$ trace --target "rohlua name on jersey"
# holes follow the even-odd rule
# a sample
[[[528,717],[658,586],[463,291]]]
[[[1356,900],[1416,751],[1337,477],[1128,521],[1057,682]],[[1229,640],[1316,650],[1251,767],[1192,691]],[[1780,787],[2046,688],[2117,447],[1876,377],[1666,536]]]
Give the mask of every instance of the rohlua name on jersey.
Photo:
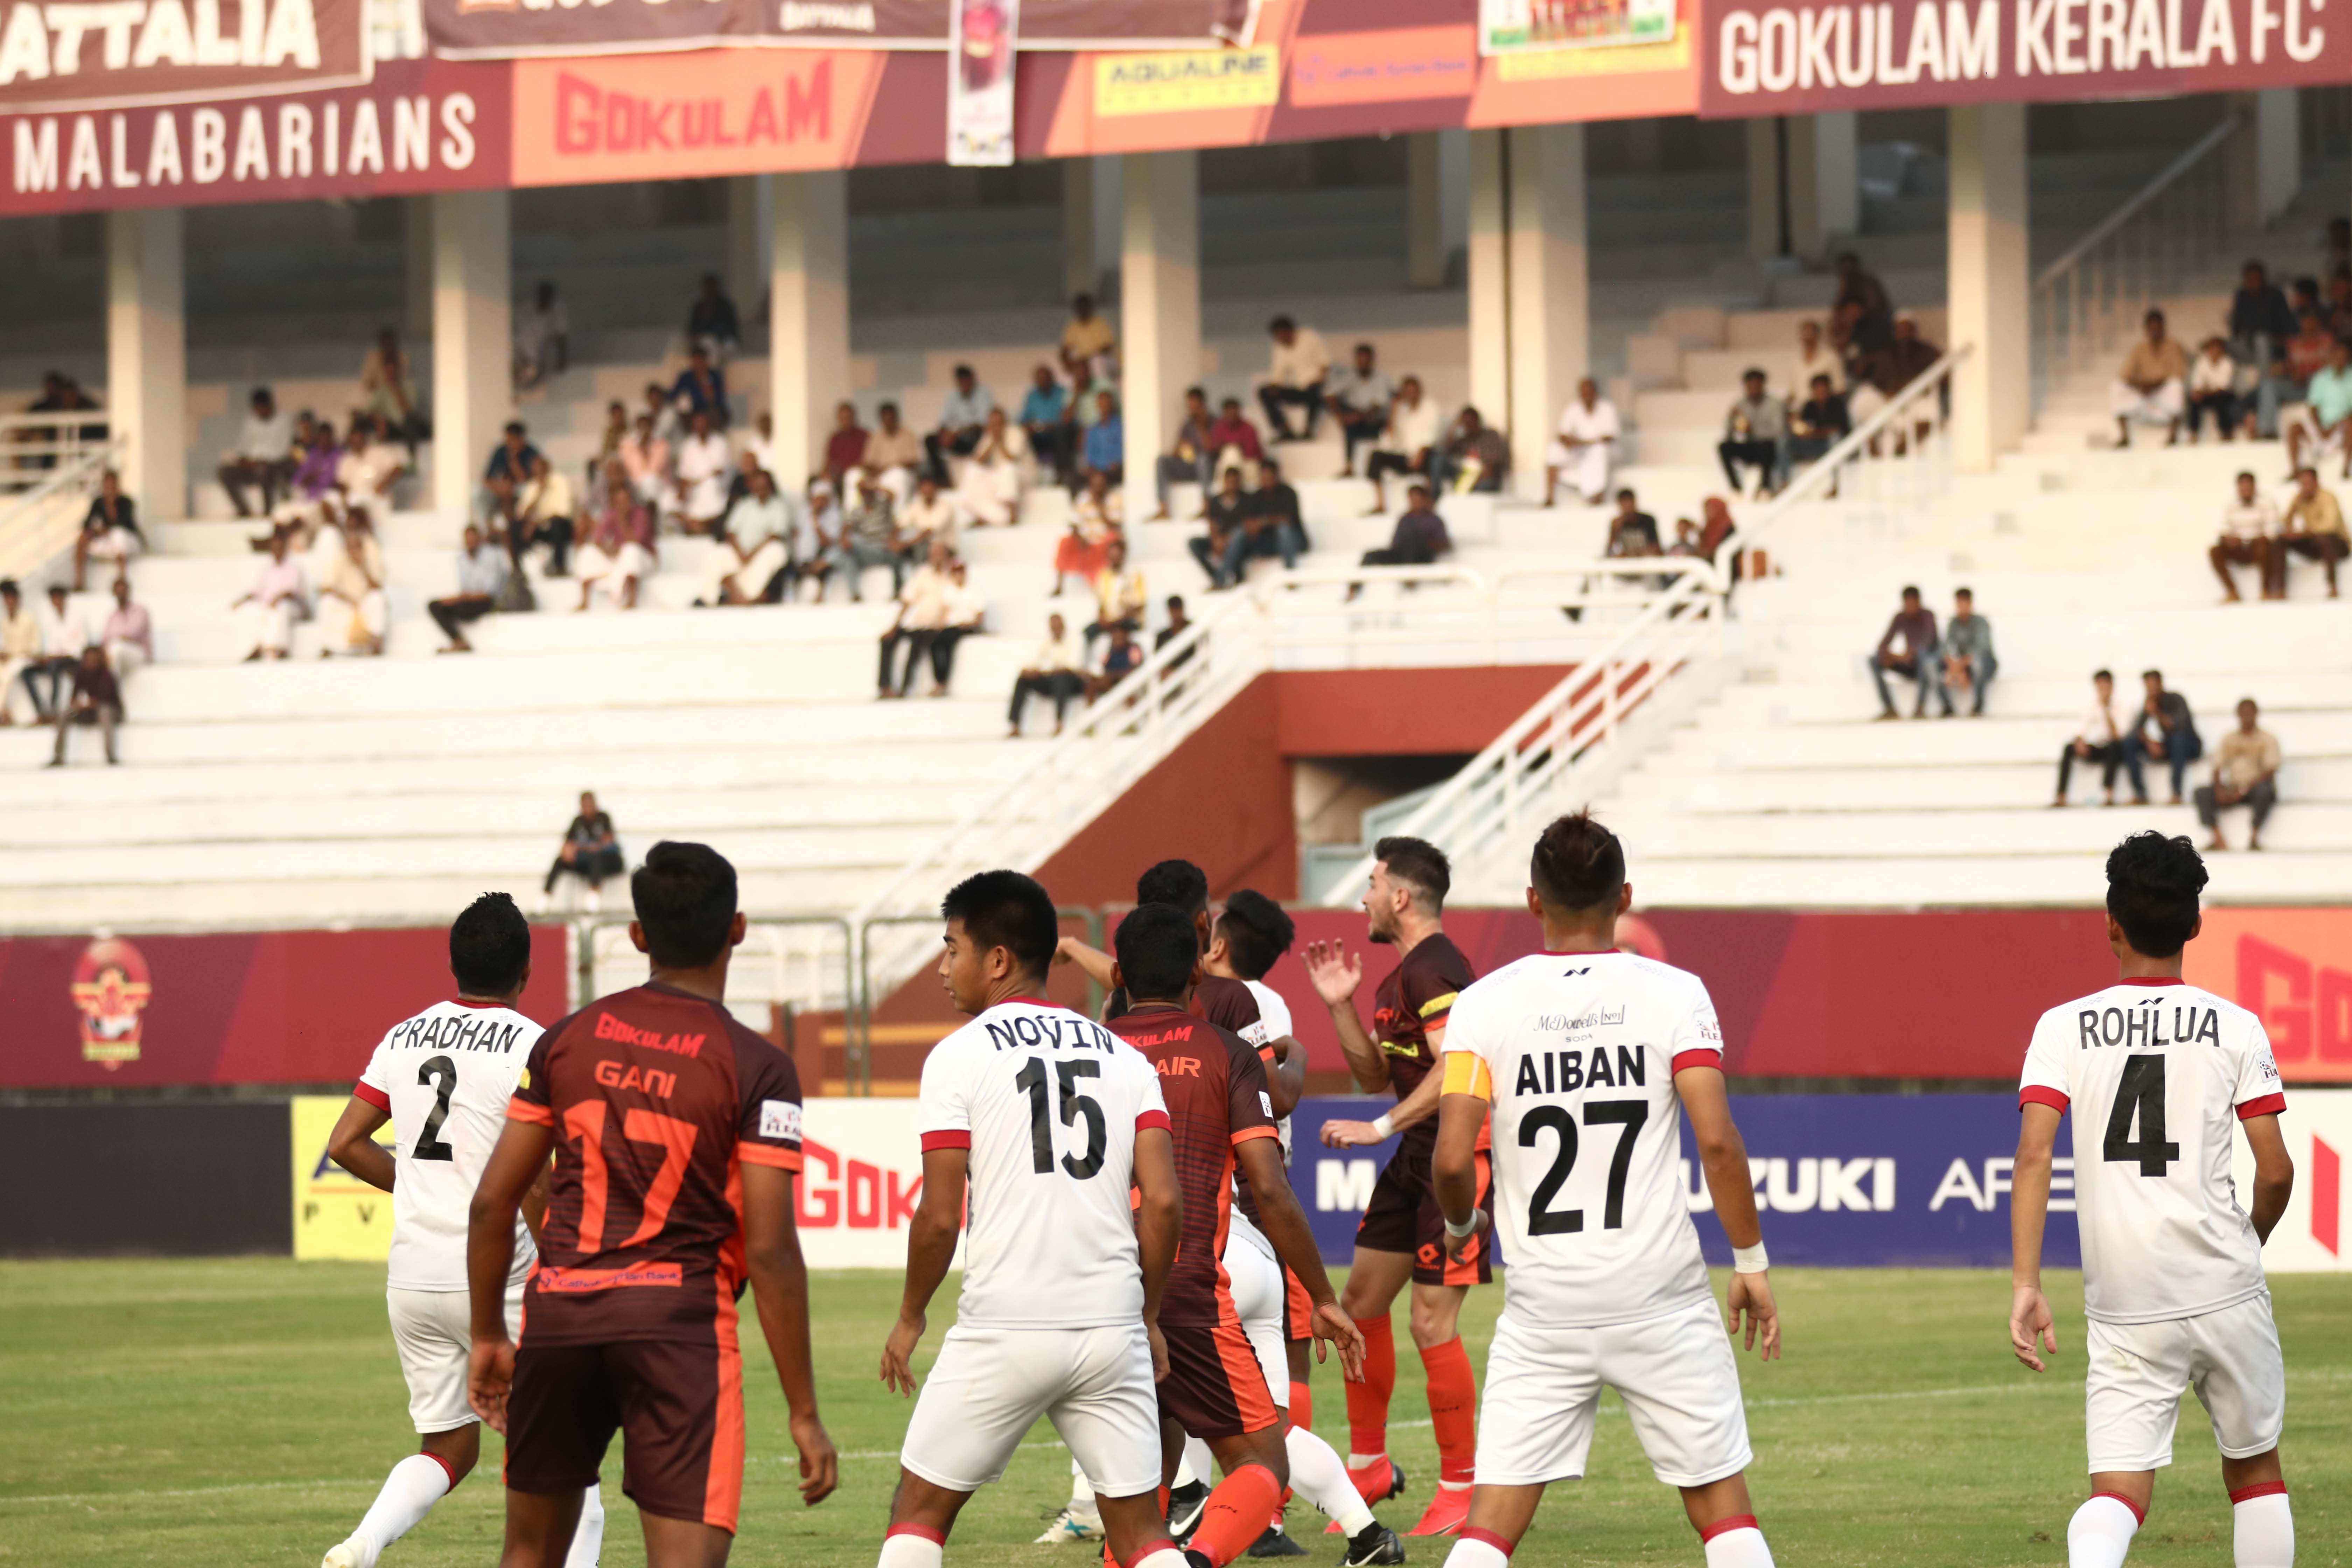
[[[525,1020],[503,1019],[488,1014],[440,1015],[426,1013],[395,1026],[384,1043],[390,1048],[431,1048],[436,1050],[510,1053],[526,1029],[531,1029],[536,1039],[537,1026]]]
[[[2108,1047],[2153,1048],[2172,1045],[2209,1043],[2219,1048],[2221,1044],[2218,1025],[2218,1010],[2210,1006],[2172,1006],[2169,1035],[2165,1032],[2164,1010],[2159,998],[2149,997],[2129,1007],[2085,1008],[2078,1012],[2079,1048]]]
[[[1108,1055],[1120,1044],[1116,1035],[1074,1013],[1061,1012],[1050,1015],[1019,1013],[1003,1019],[981,1020],[994,1049],[1068,1048],[1097,1050]]]

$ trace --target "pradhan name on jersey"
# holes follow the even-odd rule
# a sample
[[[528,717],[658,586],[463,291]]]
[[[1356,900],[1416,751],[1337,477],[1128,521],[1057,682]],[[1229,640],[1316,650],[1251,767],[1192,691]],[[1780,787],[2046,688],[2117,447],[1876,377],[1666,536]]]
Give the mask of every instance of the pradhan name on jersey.
[[[441,1014],[429,1011],[394,1027],[383,1043],[386,1048],[509,1053],[520,1044],[527,1045],[537,1039],[537,1026],[525,1022],[502,1021],[491,1014]],[[522,1039],[526,1028],[531,1031],[530,1042]]]

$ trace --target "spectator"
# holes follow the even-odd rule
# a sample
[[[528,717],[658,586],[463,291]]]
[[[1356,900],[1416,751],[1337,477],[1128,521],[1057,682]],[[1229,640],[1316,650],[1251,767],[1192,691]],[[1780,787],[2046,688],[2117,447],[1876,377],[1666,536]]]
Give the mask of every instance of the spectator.
[[[969,517],[973,526],[1010,526],[1018,522],[1024,482],[1024,462],[1032,451],[1024,426],[1011,423],[1001,407],[991,409],[982,439],[958,482],[953,501],[959,515]]]
[[[1313,439],[1317,419],[1323,404],[1331,355],[1319,334],[1312,328],[1300,328],[1287,316],[1276,316],[1267,327],[1273,344],[1266,376],[1257,392],[1272,440]],[[1306,409],[1304,434],[1294,435],[1282,410],[1287,405]]]
[[[896,505],[902,504],[911,493],[919,469],[924,459],[922,446],[914,433],[902,425],[896,402],[885,402],[877,407],[877,425],[866,438],[862,466]]]
[[[826,584],[845,529],[843,511],[832,482],[817,475],[807,483],[806,502],[795,522],[790,552],[793,574],[788,584],[814,582],[815,601],[822,602]]]
[[[586,462],[584,472],[585,493],[601,494],[608,467],[621,461],[623,448],[630,442],[633,425],[623,402],[616,399],[608,402],[605,425],[601,434],[597,450]]]
[[[1210,431],[1213,469],[1219,474],[1229,468],[1242,471],[1245,484],[1255,482],[1257,466],[1264,458],[1264,450],[1256,427],[1243,415],[1241,399],[1228,396],[1221,401],[1219,417]]]
[[[950,582],[943,611],[944,622],[930,643],[930,657],[933,678],[932,698],[943,698],[949,695],[956,650],[962,638],[982,630],[986,603],[977,590],[969,584],[967,563],[960,557],[951,559],[949,565]]]
[[[1196,482],[1202,489],[1204,503],[1212,488],[1211,477],[1217,448],[1212,437],[1216,422],[1210,414],[1203,388],[1192,386],[1184,395],[1184,414],[1171,452],[1156,458],[1155,473],[1158,509],[1151,521],[1165,521],[1171,517],[1170,502],[1173,485]]]
[[[568,875],[586,884],[583,905],[590,913],[601,911],[601,882],[622,875],[624,861],[611,818],[600,808],[593,792],[582,792],[578,813],[565,830],[563,842],[543,884],[541,907],[544,910],[560,878]]]
[[[726,500],[730,509],[751,491],[753,475],[769,471],[754,451],[747,447],[739,452],[735,465],[730,470]]]
[[[2118,447],[2130,446],[2130,426],[2135,422],[2166,427],[2168,446],[2177,444],[2186,407],[2187,360],[2179,344],[2168,337],[2163,312],[2151,308],[2143,318],[2143,334],[2125,360],[2110,395],[2111,412],[2116,420]]]
[[[928,472],[944,487],[950,478],[947,457],[969,455],[978,445],[984,432],[988,415],[997,408],[992,394],[979,383],[972,367],[961,363],[953,368],[953,389],[943,403],[940,426],[923,439]]]
[[[295,450],[297,463],[285,497],[270,513],[278,528],[295,528],[307,548],[328,520],[331,507],[338,497],[338,479],[342,452],[331,422],[311,420],[307,413],[301,418]]]
[[[2257,435],[2266,438],[2281,435],[2289,427],[2285,411],[2304,401],[2311,378],[2325,368],[2336,339],[2326,328],[2315,308],[2297,313],[2298,327],[2268,367],[2255,393]]]
[[[255,515],[244,494],[248,487],[257,487],[261,494],[260,512],[267,515],[275,506],[295,471],[292,421],[277,405],[269,387],[255,388],[236,446],[226,455],[216,475],[239,519]]]
[[[1942,356],[1937,346],[1920,338],[1916,320],[1906,315],[1895,321],[1892,337],[1885,347],[1853,360],[1847,399],[1849,416],[1856,427],[1865,424]],[[1907,451],[1908,437],[1900,431],[1895,436],[1895,451]],[[1916,422],[1916,431],[1924,436],[1933,420],[1924,416]],[[1874,455],[1878,447],[1874,439],[1872,444]]]
[[[2283,292],[2268,278],[2263,262],[2251,258],[2242,266],[2240,285],[2232,296],[2227,320],[2229,349],[2238,362],[2262,369],[2272,363],[2298,328]]]
[[[469,522],[465,528],[457,566],[457,591],[455,595],[428,602],[428,614],[451,644],[441,652],[474,652],[463,626],[493,612],[508,580],[509,565],[507,555],[485,537],[479,526]]]
[[[2343,458],[2347,477],[2352,477],[2352,346],[2338,339],[2330,338],[2325,365],[2308,378],[2304,403],[2285,420],[2285,434],[2291,467],[2315,466],[2327,456]]]
[[[1038,463],[1066,485],[1072,462],[1067,395],[1050,366],[1039,363],[1033,371],[1033,385],[1024,396],[1019,413],[1019,424]]]
[[[1901,608],[1890,621],[1872,657],[1871,669],[1882,707],[1881,720],[1893,720],[1898,716],[1886,679],[1890,673],[1913,680],[1918,688],[1915,718],[1925,719],[1929,693],[1936,681],[1935,664],[1938,640],[1935,617],[1922,604],[1920,591],[1915,586],[1906,586],[1901,592]]]
[[[1166,620],[1164,626],[1154,637],[1152,647],[1155,657],[1192,626],[1186,604],[1180,595],[1169,595],[1165,601]],[[1175,657],[1175,664],[1181,664],[1190,658],[1190,649]]]
[[[709,350],[698,343],[689,351],[688,363],[679,374],[669,391],[670,405],[690,424],[694,416],[704,416],[711,430],[725,431],[730,422],[730,409],[723,369],[717,365]]]
[[[1611,520],[1604,554],[1611,558],[1662,555],[1660,531],[1654,516],[1640,510],[1635,490],[1624,487],[1616,492],[1617,513]]]
[[[1083,459],[1086,437],[1105,413],[1099,399],[1106,394],[1110,395],[1116,407],[1118,399],[1115,377],[1097,372],[1072,384],[1068,420],[1073,468]]]
[[[1109,691],[1141,664],[1144,651],[1133,641],[1133,634],[1125,624],[1112,626],[1099,665],[1087,678],[1086,689],[1088,701],[1092,702]]]
[[[515,384],[519,388],[535,387],[568,368],[569,344],[568,311],[552,280],[541,279],[534,288],[532,303],[518,320],[515,336]]]
[[[1588,376],[1579,380],[1576,397],[1565,406],[1548,456],[1544,505],[1552,506],[1558,486],[1563,477],[1584,505],[1599,505],[1606,496],[1616,455],[1616,443],[1622,433],[1619,415],[1612,403],[1601,396],[1596,380]]]
[[[391,490],[407,465],[389,443],[377,442],[365,418],[353,419],[335,470],[334,486],[342,506],[392,510]]]
[[[1240,531],[1229,541],[1222,563],[1224,586],[1235,586],[1243,581],[1248,558],[1279,555],[1285,571],[1295,570],[1298,556],[1307,546],[1297,494],[1284,479],[1278,464],[1271,456],[1261,461],[1259,488],[1251,492]]]
[[[1799,346],[1791,383],[1793,386],[1809,387],[1815,376],[1828,376],[1832,392],[1843,393],[1847,379],[1844,365],[1837,353],[1824,342],[1820,324],[1809,318],[1800,321],[1798,327]]]
[[[893,595],[902,590],[908,564],[891,497],[870,474],[859,478],[857,499],[845,514],[840,542],[833,552],[832,565],[845,565],[852,603],[862,602],[862,573],[868,566],[886,566],[891,573]]]
[[[2250,470],[2238,473],[2234,500],[2225,508],[2221,536],[2209,552],[2209,560],[2224,588],[2227,602],[2238,602],[2241,598],[2231,568],[2239,563],[2254,565],[2263,598],[2273,597],[2269,563],[2273,535],[2279,530],[2279,513],[2273,502],[2258,494],[2256,478]]]
[[[75,542],[73,592],[85,591],[87,563],[92,558],[114,563],[119,576],[131,556],[144,552],[146,541],[137,522],[133,500],[121,493],[118,473],[110,468],[101,474],[99,493],[92,500]]]
[[[59,371],[52,370],[44,374],[42,395],[27,405],[26,413],[40,415],[98,409],[99,405],[73,378]],[[108,437],[109,426],[102,421],[79,426],[72,434],[82,442],[102,441]],[[58,456],[52,451],[18,460],[24,466],[46,470],[57,467]],[[52,441],[66,433],[54,427],[46,434],[38,429],[23,431],[17,438],[26,441]]]
[[[898,606],[891,624],[879,637],[877,700],[903,699],[910,693],[918,665],[927,657],[940,628],[944,626],[952,582],[949,569],[954,554],[944,542],[934,540],[929,547],[927,563],[914,570],[898,594]],[[902,643],[907,647],[902,670],[894,675],[894,662]]]
[[[37,722],[53,722],[84,649],[96,641],[80,609],[70,601],[65,584],[50,584],[44,604],[36,608],[33,617],[37,630],[36,648],[19,676],[24,689],[34,703]]]
[[[1074,500],[1066,534],[1056,542],[1052,595],[1060,595],[1066,576],[1075,574],[1090,585],[1108,560],[1110,542],[1123,538],[1123,501],[1119,492],[1111,488],[1108,476],[1098,470],[1087,474],[1086,489]]]
[[[1096,416],[1083,437],[1079,463],[1080,470],[1089,483],[1098,475],[1114,486],[1123,482],[1123,419],[1113,394],[1104,389],[1092,395]]]
[[[2259,710],[2253,699],[2243,699],[2237,706],[2238,727],[2220,742],[2210,784],[2197,788],[2193,796],[2199,821],[2213,834],[2208,848],[2221,852],[2230,848],[2217,821],[2220,811],[2242,805],[2248,806],[2252,816],[2248,850],[2260,850],[2259,836],[2276,802],[2275,778],[2284,759],[2278,740],[2258,727]]]
[[[404,443],[414,459],[418,444],[431,436],[430,421],[420,411],[413,375],[394,328],[382,328],[375,343],[364,356],[360,374],[362,407],[383,439]]]
[[[1369,516],[1386,511],[1384,479],[1389,474],[1419,475],[1427,479],[1433,492],[1442,483],[1439,474],[1444,426],[1443,413],[1436,402],[1425,396],[1420,378],[1409,374],[1402,379],[1379,445],[1368,460],[1367,474],[1374,489],[1374,506]]]
[[[232,610],[242,607],[247,612],[243,618],[251,637],[251,648],[244,661],[254,662],[266,658],[283,659],[289,656],[294,622],[308,616],[306,574],[300,563],[290,556],[289,539],[281,532],[268,542],[269,560],[261,565],[248,592],[232,603]]]
[[[2346,558],[2348,544],[2346,522],[2335,495],[2320,488],[2316,472],[2307,466],[2297,470],[2297,494],[2285,513],[2279,533],[2270,542],[2266,554],[2266,597],[2285,598],[2289,561],[2297,553],[2324,563],[2329,598],[2337,597],[2337,563]]]
[[[1845,398],[1836,391],[1832,377],[1825,372],[1811,375],[1808,395],[1789,420],[1787,448],[1790,462],[1817,462],[1851,432],[1852,425]]]
[[[1724,545],[1737,531],[1727,503],[1719,497],[1708,497],[1703,502],[1703,521],[1696,552],[1712,565],[1717,563],[1718,555]],[[1736,553],[1731,563],[1730,577],[1736,583],[1739,574],[1739,564]]]
[[[39,658],[41,644],[39,623],[34,612],[25,605],[18,583],[14,578],[0,580],[0,728],[16,722],[12,709],[13,695],[20,687],[36,705],[36,718],[39,710],[29,679],[34,663]]]
[[[114,733],[124,715],[120,683],[108,666],[103,649],[94,645],[85,648],[71,671],[72,682],[70,697],[58,710],[56,718],[56,739],[49,767],[64,766],[68,737],[73,724],[95,724],[100,730],[107,763],[110,766],[118,764]]]
[[[927,472],[919,479],[915,494],[898,515],[902,544],[910,558],[926,555],[934,539],[954,546],[960,512],[956,501],[943,493],[937,478]]]
[[[156,662],[152,617],[146,606],[134,603],[128,576],[118,576],[111,587],[115,606],[100,630],[100,643],[111,668],[119,679],[126,681],[134,671]]]
[[[719,362],[734,354],[740,342],[740,328],[736,306],[725,293],[719,275],[705,273],[700,279],[698,292],[691,305],[684,333],[691,348],[700,350],[708,358]]]
[[[1956,590],[1954,612],[1946,625],[1938,651],[1940,672],[1937,689],[1944,718],[1955,715],[1952,691],[1956,688],[1970,695],[1970,717],[1982,717],[1987,693],[1999,670],[1989,620],[1974,612],[1972,590],[1964,586]]]
[[[1083,630],[1084,644],[1090,650],[1097,637],[1108,634],[1114,627],[1123,626],[1131,633],[1139,631],[1149,603],[1142,572],[1128,564],[1128,547],[1123,538],[1113,538],[1106,547],[1104,563],[1091,582],[1098,607],[1096,619]]]
[[[1830,342],[1850,363],[1884,350],[1893,340],[1894,315],[1890,300],[1881,282],[1864,269],[1858,255],[1846,251],[1837,256],[1834,262],[1836,290],[1831,309]]]
[[[2188,700],[2179,693],[2167,689],[2159,670],[2150,669],[2143,672],[2144,692],[2143,711],[2134,728],[2135,743],[2144,743],[2149,760],[2169,765],[2170,791],[2168,805],[2179,806],[2183,801],[2183,780],[2188,764],[2202,756],[2202,746]]]
[[[1428,566],[1452,552],[1453,545],[1444,520],[1433,505],[1433,494],[1426,481],[1412,483],[1407,487],[1408,507],[1398,518],[1388,546],[1365,552],[1360,558],[1360,566]],[[1361,582],[1350,583],[1346,597],[1351,601],[1361,594]]]
[[[1340,426],[1343,439],[1343,466],[1340,477],[1353,477],[1356,447],[1376,443],[1385,426],[1394,393],[1386,374],[1376,368],[1374,345],[1365,342],[1354,346],[1351,364],[1341,367],[1327,378],[1324,405]]]
[[[1087,690],[1083,647],[1069,632],[1061,614],[1050,614],[1047,633],[1037,646],[1017,677],[1012,695],[1009,715],[1009,737],[1017,738],[1022,734],[1022,719],[1026,703],[1032,693],[1051,698],[1055,706],[1055,736],[1061,735],[1068,702]]]
[[[604,504],[577,552],[576,574],[582,591],[577,611],[587,612],[596,589],[602,586],[621,610],[635,608],[641,580],[656,568],[651,512],[625,486],[609,487]]]
[[[317,592],[317,613],[321,627],[321,658],[341,654],[382,656],[388,620],[384,590],[385,570],[382,548],[370,531],[354,528],[344,531],[342,552],[328,570]]]
[[[2078,760],[2101,765],[2105,805],[2115,805],[2115,781],[2119,768],[2128,773],[2137,805],[2147,805],[2140,751],[2132,740],[2137,725],[2126,725],[2119,719],[2112,673],[2103,668],[2094,674],[2095,699],[2076,733],[2062,750],[2053,807],[2066,806],[2072,770]]]
[[[762,468],[751,471],[747,494],[733,502],[717,530],[714,544],[703,560],[702,595],[694,601],[697,606],[740,605],[780,601],[787,574],[793,522],[789,504],[776,489],[772,476]]]
[[[669,389],[657,382],[648,382],[644,388],[644,404],[641,413],[651,417],[655,433],[666,441],[673,442],[682,432],[682,421],[679,410],[672,398]]]
[[[1097,313],[1092,295],[1081,291],[1071,300],[1071,318],[1061,333],[1059,348],[1062,363],[1075,384],[1083,384],[1098,360],[1114,353],[1116,338],[1108,321]]]
[[[773,473],[777,467],[772,413],[763,410],[756,416],[751,432],[740,437],[740,455],[758,468]]]
[[[2226,442],[2232,437],[2242,416],[2252,434],[2252,410],[2242,411],[2236,389],[2239,368],[2221,336],[2210,336],[2189,368],[2187,384],[2187,426],[2192,440],[2201,440],[2201,427],[2206,417],[2211,417],[2218,439]]]
[[[849,483],[851,474],[864,466],[869,434],[858,422],[857,411],[854,403],[845,400],[836,405],[835,427],[828,437],[823,460],[823,475],[837,489]]]
[[[2330,272],[2326,288],[2326,323],[2330,332],[2340,339],[2352,340],[2352,270],[2338,268]]]
[[[1732,405],[1727,415],[1725,439],[1718,444],[1718,458],[1732,490],[1738,494],[1744,488],[1738,467],[1743,464],[1755,468],[1759,477],[1755,499],[1767,500],[1784,481],[1785,440],[1788,435],[1786,410],[1781,401],[1767,396],[1765,372],[1752,367],[1742,374],[1743,395]]]
[[[1499,493],[1511,468],[1509,444],[1502,433],[1485,425],[1476,407],[1466,405],[1456,417],[1443,451],[1444,477],[1433,476],[1433,482],[1460,493]]]
[[[493,448],[485,466],[483,485],[489,516],[495,521],[512,516],[516,494],[530,475],[541,454],[528,440],[526,426],[519,420],[506,423],[500,445]]]
[[[1210,578],[1213,589],[1225,585],[1222,563],[1234,541],[1241,535],[1249,512],[1250,498],[1243,489],[1241,469],[1232,467],[1219,471],[1219,489],[1210,497],[1205,509],[1206,534],[1188,541],[1188,549]]]
[[[694,534],[706,533],[724,513],[732,458],[725,438],[717,429],[709,412],[698,409],[688,417],[688,433],[677,448],[675,460],[674,485],[675,505],[684,531]]]
[[[549,548],[549,577],[560,580],[568,574],[570,552],[575,536],[577,500],[568,478],[542,455],[531,459],[530,476],[516,495],[512,516],[509,522],[506,541],[516,572],[521,572],[523,552],[543,542]]]

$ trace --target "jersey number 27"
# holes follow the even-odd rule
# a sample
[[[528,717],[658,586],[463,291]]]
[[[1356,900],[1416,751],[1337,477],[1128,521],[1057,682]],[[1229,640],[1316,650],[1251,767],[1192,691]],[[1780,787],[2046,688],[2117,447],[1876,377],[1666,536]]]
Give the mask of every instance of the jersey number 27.
[[[1074,1128],[1082,1119],[1086,1125],[1086,1142],[1082,1152],[1061,1155],[1059,1164],[1072,1177],[1084,1180],[1095,1176],[1101,1168],[1107,1146],[1107,1121],[1100,1103],[1079,1091],[1079,1079],[1100,1078],[1100,1063],[1090,1060],[1065,1060],[1055,1064],[1060,1095],[1059,1121]],[[1034,1172],[1041,1174],[1051,1173],[1055,1164],[1053,1123],[1045,1067],[1043,1058],[1031,1058],[1013,1080],[1029,1097]]]
[[[1568,1108],[1557,1104],[1536,1107],[1521,1119],[1517,1142],[1523,1148],[1535,1148],[1542,1131],[1552,1130],[1558,1141],[1555,1160],[1531,1194],[1528,1222],[1529,1236],[1582,1233],[1585,1216],[1581,1209],[1553,1211],[1549,1205],[1567,1182],[1579,1156],[1579,1129]],[[1622,1228],[1625,1190],[1636,1136],[1647,1119],[1648,1104],[1644,1100],[1586,1101],[1582,1116],[1586,1126],[1615,1124],[1622,1128],[1608,1170],[1603,1229]]]

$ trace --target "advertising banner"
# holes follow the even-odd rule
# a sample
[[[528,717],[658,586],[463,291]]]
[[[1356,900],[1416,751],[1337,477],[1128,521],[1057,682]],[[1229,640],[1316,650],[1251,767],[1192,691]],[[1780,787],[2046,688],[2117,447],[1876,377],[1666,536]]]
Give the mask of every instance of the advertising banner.
[[[327,1155],[329,1137],[349,1101],[348,1095],[298,1097],[290,1101],[293,1220],[293,1256],[299,1260],[387,1261],[394,1212],[392,1195],[352,1176]],[[377,1133],[377,1142],[389,1152],[394,1149],[389,1123]]]
[[[117,0],[105,4],[42,4],[37,0],[13,0],[0,21],[0,100],[13,111],[41,110],[61,112],[196,102],[213,99],[314,91],[364,83],[370,76],[364,0]]]
[[[1479,50],[1487,55],[1559,48],[1585,48],[1671,42],[1677,29],[1675,0],[1480,0]]]
[[[1014,66],[1020,16],[1020,0],[952,0],[954,26],[949,77],[948,163],[960,166],[1009,166],[1014,160]]]
[[[2150,97],[2341,82],[2352,74],[2352,18],[2327,16],[2324,0],[1706,0],[1700,105],[1708,117],[1740,117],[1957,104]]]
[[[2185,952],[2184,978],[2232,1000],[2263,1018],[2281,1073],[2288,1082],[2352,1082],[2352,910],[2339,908],[2221,908],[2207,909],[2200,935]]]

